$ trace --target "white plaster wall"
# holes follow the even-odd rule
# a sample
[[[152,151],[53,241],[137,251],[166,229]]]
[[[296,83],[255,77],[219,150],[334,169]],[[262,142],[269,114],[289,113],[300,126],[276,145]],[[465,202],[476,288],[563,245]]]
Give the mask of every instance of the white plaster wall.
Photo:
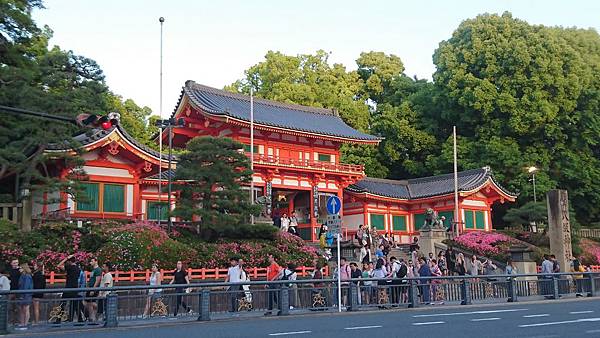
[[[87,152],[89,153],[84,153],[81,157],[85,160],[87,161],[94,160],[98,158],[98,156],[96,152]]]
[[[359,225],[363,223],[364,219],[363,214],[358,214],[354,215],[343,215],[342,218],[343,226],[349,230],[357,230]]]
[[[297,187],[299,184],[298,180],[288,179],[284,179],[283,184],[286,185]]]
[[[463,203],[463,205],[470,206],[474,206],[487,207],[486,203],[484,201],[474,200],[464,200]]]
[[[115,168],[96,167],[90,166],[84,166],[83,168],[88,175],[110,176],[115,177],[124,177],[131,178],[133,177],[129,172],[128,170]]]
[[[142,220],[144,220],[146,219],[146,217],[147,201],[142,199],[141,208],[142,216],[141,214]]]
[[[67,203],[67,207],[70,208],[69,211],[70,213],[74,213],[75,211],[75,205],[74,201],[70,195],[68,195]]]
[[[132,216],[133,214],[133,207],[134,197],[133,190],[133,186],[132,184],[128,184],[127,186],[126,184],[126,212],[128,216]]]
[[[112,162],[116,163],[127,164],[132,164],[132,162],[128,160],[121,157],[118,157],[110,155],[106,157],[108,158],[107,159]]]

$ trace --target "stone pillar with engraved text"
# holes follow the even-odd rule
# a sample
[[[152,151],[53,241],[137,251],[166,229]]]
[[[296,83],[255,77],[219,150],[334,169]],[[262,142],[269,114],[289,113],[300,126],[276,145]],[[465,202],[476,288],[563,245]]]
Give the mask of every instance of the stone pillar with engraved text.
[[[548,232],[550,240],[550,250],[552,254],[556,255],[557,260],[560,265],[561,272],[566,272],[570,271],[570,264],[573,256],[571,242],[571,231],[569,215],[569,209],[568,194],[566,190],[552,190],[547,193],[548,219]]]

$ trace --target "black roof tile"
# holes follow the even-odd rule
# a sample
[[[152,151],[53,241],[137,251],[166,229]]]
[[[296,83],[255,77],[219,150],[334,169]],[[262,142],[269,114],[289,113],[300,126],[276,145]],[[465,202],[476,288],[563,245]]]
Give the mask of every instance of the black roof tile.
[[[454,192],[454,174],[444,174],[435,176],[397,181],[398,180],[392,180],[371,178],[367,177],[347,188],[350,192],[369,193],[381,196],[402,199],[415,199],[424,198],[448,194]],[[506,194],[512,196],[516,196],[516,194],[509,191],[498,184],[494,179],[490,167],[483,167],[485,168],[475,169],[458,172],[458,191],[468,191],[476,189],[484,184],[488,179],[492,179],[497,186]]]
[[[165,181],[169,179],[169,175],[171,178],[172,179],[174,179],[175,175],[175,170],[163,170],[160,177],[161,177],[161,180],[165,180]],[[159,175],[157,172],[157,174],[144,178],[146,180],[157,180],[159,179]]]
[[[279,102],[256,98],[254,98],[254,122],[261,125],[277,127],[300,131],[361,141],[378,142],[381,138],[363,133],[347,125],[333,110]],[[226,116],[245,121],[250,121],[250,96],[230,92],[198,84],[190,80],[185,83],[180,100],[185,94],[194,105],[210,114]]]

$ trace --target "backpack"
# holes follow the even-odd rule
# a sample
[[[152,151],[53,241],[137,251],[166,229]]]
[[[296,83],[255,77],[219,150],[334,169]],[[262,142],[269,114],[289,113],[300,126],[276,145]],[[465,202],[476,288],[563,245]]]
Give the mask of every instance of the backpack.
[[[405,278],[407,274],[408,270],[406,265],[405,264],[401,264],[399,269],[396,274],[396,277],[399,278]]]
[[[289,280],[289,278],[293,273],[293,272],[288,275],[287,276],[284,269],[283,276],[282,275],[281,280]]]

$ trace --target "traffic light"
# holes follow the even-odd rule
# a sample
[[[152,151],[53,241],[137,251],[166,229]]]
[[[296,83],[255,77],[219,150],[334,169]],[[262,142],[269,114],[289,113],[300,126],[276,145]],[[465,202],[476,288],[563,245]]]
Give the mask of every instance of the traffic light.
[[[104,130],[107,130],[119,124],[120,118],[120,114],[118,113],[112,112],[107,115],[83,114],[79,114],[76,119],[78,124],[82,127],[101,128]]]

